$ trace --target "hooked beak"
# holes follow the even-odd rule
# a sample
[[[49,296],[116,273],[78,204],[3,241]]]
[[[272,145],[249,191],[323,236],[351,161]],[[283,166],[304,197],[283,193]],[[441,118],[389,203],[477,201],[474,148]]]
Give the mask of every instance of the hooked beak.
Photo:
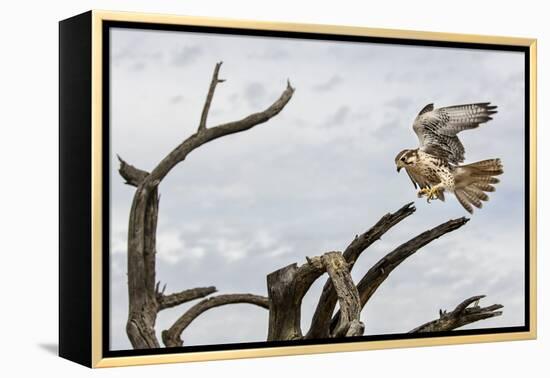
[[[399,173],[402,167],[401,166],[397,166],[397,173]]]

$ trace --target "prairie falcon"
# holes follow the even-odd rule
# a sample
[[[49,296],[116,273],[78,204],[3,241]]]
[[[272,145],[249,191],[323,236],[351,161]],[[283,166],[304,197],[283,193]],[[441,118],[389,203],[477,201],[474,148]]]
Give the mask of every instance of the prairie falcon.
[[[413,124],[413,129],[419,139],[420,147],[416,149],[407,149],[400,152],[395,159],[398,173],[404,167],[415,188],[419,187],[418,197],[426,195],[428,203],[432,199],[445,200],[444,191],[454,193],[459,202],[468,212],[473,213],[472,205],[478,208],[482,208],[482,201],[488,201],[489,197],[485,192],[491,192],[496,191],[493,185],[499,182],[498,178],[494,177],[503,173],[503,168],[500,159],[490,159],[464,165],[458,165],[464,161],[465,150],[457,135],[461,131],[477,128],[481,124],[492,120],[492,115],[496,113],[496,107],[487,102],[451,106],[435,109],[433,104],[428,104],[420,111]]]

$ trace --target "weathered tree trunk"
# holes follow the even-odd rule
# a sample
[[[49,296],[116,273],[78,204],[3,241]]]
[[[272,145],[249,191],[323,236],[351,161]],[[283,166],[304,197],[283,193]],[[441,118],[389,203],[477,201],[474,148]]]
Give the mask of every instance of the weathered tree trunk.
[[[404,260],[432,241],[463,226],[469,220],[462,218],[448,221],[409,240],[392,251],[374,265],[356,285],[352,280],[351,271],[362,253],[390,229],[415,212],[414,204],[410,203],[393,213],[383,216],[372,228],[357,237],[341,252],[334,251],[312,258],[307,257],[303,265],[292,264],[277,270],[267,276],[268,298],[252,294],[226,294],[205,298],[190,308],[178,318],[170,328],[162,332],[162,343],[169,348],[183,345],[182,334],[191,322],[207,310],[229,304],[246,303],[255,305],[269,310],[268,341],[350,337],[363,335],[364,325],[360,318],[362,309],[377,289]],[[158,312],[196,299],[203,298],[215,292],[215,287],[199,287],[165,295],[156,278],[156,237],[159,202],[158,187],[167,174],[191,152],[202,145],[221,137],[246,130],[267,121],[282,111],[292,97],[294,90],[289,83],[279,98],[264,111],[252,114],[240,120],[207,128],[207,118],[217,84],[225,81],[218,78],[221,62],[216,64],[196,132],[185,140],[165,157],[150,173],[126,163],[121,157],[119,171],[127,184],[136,187],[129,218],[128,235],[128,277],[129,311],[126,331],[134,349],[144,349],[161,347],[156,335],[155,324]],[[476,305],[483,296],[476,296],[466,300],[449,313],[441,311],[439,318],[413,329],[410,333],[448,331],[479,320],[501,315],[502,305],[497,304],[483,308]],[[314,282],[326,272],[328,276],[314,313],[310,328],[304,336],[301,327],[301,312],[302,300]],[[333,315],[338,304],[339,310]]]

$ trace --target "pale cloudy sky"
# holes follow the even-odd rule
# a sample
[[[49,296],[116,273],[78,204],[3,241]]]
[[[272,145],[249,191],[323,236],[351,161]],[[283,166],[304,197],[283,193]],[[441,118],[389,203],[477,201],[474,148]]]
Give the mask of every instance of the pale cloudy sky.
[[[451,309],[468,296],[487,294],[482,304],[502,303],[505,315],[469,326],[482,328],[524,325],[524,284],[524,74],[522,53],[340,42],[121,29],[114,29],[111,33],[111,349],[130,349],[124,329],[127,315],[126,244],[128,217],[134,188],[124,185],[118,174],[116,153],[141,169],[150,170],[181,141],[195,132],[215,62],[224,60],[220,76],[228,81],[218,86],[208,120],[210,126],[240,118],[270,105],[283,92],[288,77],[297,91],[281,115],[249,131],[219,139],[196,150],[161,183],[157,279],[167,284],[167,293],[197,286],[216,286],[220,293],[253,293],[266,295],[266,274],[282,267],[331,250],[343,250],[355,235],[365,231],[384,214],[414,200],[418,211],[383,237],[362,256],[352,274],[357,281],[380,258],[406,240],[449,219],[468,215],[450,194],[445,203],[420,201],[405,172],[395,173],[394,158],[398,151],[418,146],[411,125],[420,108],[432,101],[438,106],[487,101],[500,106],[494,120],[478,129],[461,133],[468,162],[500,156],[506,170],[491,199],[465,227],[428,245],[395,270],[361,313],[368,335],[405,332],[438,316],[438,309]],[[267,310],[244,304],[221,307],[203,314],[183,334],[185,345],[264,341],[267,333]],[[325,278],[321,278],[305,298],[302,324],[306,330]],[[157,332],[167,329],[190,304],[159,313]]]

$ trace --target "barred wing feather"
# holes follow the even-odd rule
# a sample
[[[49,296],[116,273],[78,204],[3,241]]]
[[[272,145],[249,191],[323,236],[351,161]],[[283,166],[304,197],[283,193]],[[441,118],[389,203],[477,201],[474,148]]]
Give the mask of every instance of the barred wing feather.
[[[420,148],[425,152],[443,158],[451,163],[456,164],[463,162],[465,157],[465,150],[457,135],[461,131],[477,128],[481,124],[488,122],[492,119],[492,115],[496,113],[497,106],[490,105],[490,102],[450,106],[436,109],[435,110],[433,104],[429,104],[422,109],[413,124],[413,129],[418,137],[420,144]]]

